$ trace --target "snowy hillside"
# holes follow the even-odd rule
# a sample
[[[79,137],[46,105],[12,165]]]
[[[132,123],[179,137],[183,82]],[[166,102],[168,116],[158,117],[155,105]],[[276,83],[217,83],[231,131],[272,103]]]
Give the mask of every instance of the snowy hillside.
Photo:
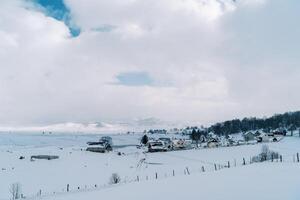
[[[123,133],[128,131],[141,132],[147,129],[154,128],[152,129],[159,128],[165,128],[167,129],[175,127],[174,123],[170,122],[163,121],[159,119],[155,118],[138,118],[136,119],[122,121],[104,122],[78,123],[72,122],[54,124],[37,126],[0,126],[0,131],[3,132],[23,132],[21,133],[27,132],[31,133],[33,132],[40,133],[44,132],[47,133],[51,132],[52,133],[82,133],[102,133],[106,134],[119,133]]]

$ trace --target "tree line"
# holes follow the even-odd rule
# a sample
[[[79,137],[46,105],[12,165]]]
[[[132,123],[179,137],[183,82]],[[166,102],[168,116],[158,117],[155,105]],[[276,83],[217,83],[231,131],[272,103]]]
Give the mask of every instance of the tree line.
[[[233,134],[241,132],[245,132],[255,130],[264,130],[265,132],[269,132],[276,129],[281,129],[291,131],[297,130],[300,126],[300,111],[296,111],[298,112],[289,112],[282,114],[276,114],[271,117],[267,118],[258,118],[254,117],[248,118],[241,119],[243,120],[237,119],[230,120],[220,123],[218,123],[214,124],[208,128],[207,127],[207,132],[213,132],[218,135],[226,135]]]

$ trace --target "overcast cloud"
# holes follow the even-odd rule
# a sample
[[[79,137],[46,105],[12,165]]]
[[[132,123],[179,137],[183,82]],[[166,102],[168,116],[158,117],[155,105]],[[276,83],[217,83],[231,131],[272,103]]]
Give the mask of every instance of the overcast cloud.
[[[133,0],[65,0],[65,4],[69,8],[73,23],[81,29],[80,35],[74,38],[65,23],[48,15],[30,1],[14,0],[2,0],[0,4],[0,124],[12,126],[41,125],[65,122],[82,122],[109,121],[153,117],[168,121],[195,122],[204,124],[237,117],[270,115],[279,112],[298,110],[300,106],[300,67],[300,28],[298,23],[300,6],[296,1],[290,0],[281,1],[271,0]]]

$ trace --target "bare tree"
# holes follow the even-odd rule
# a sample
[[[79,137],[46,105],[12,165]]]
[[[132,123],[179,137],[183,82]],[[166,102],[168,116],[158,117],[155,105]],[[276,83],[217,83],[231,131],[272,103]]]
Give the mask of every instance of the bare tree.
[[[120,183],[121,179],[120,177],[117,173],[113,173],[110,178],[110,182],[108,183],[112,184],[116,184]]]
[[[270,152],[268,145],[263,145],[261,151],[261,161],[266,161],[268,156]]]
[[[253,162],[262,162],[270,160],[278,159],[280,155],[279,154],[278,152],[271,151],[268,146],[269,145],[263,145],[261,151],[261,153],[257,156],[252,157],[251,160]]]
[[[10,191],[12,198],[12,200],[20,199],[21,195],[21,184],[19,183],[13,183],[10,187]]]

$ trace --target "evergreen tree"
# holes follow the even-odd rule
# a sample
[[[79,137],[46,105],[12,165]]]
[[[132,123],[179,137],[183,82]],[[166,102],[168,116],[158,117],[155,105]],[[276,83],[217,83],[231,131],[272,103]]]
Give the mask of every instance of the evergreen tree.
[[[195,140],[198,148],[199,141],[201,137],[201,134],[199,130],[195,131],[197,130],[193,129],[191,134],[191,138],[194,142]]]
[[[141,144],[146,145],[148,143],[149,139],[147,135],[146,134],[142,137],[141,142]]]

